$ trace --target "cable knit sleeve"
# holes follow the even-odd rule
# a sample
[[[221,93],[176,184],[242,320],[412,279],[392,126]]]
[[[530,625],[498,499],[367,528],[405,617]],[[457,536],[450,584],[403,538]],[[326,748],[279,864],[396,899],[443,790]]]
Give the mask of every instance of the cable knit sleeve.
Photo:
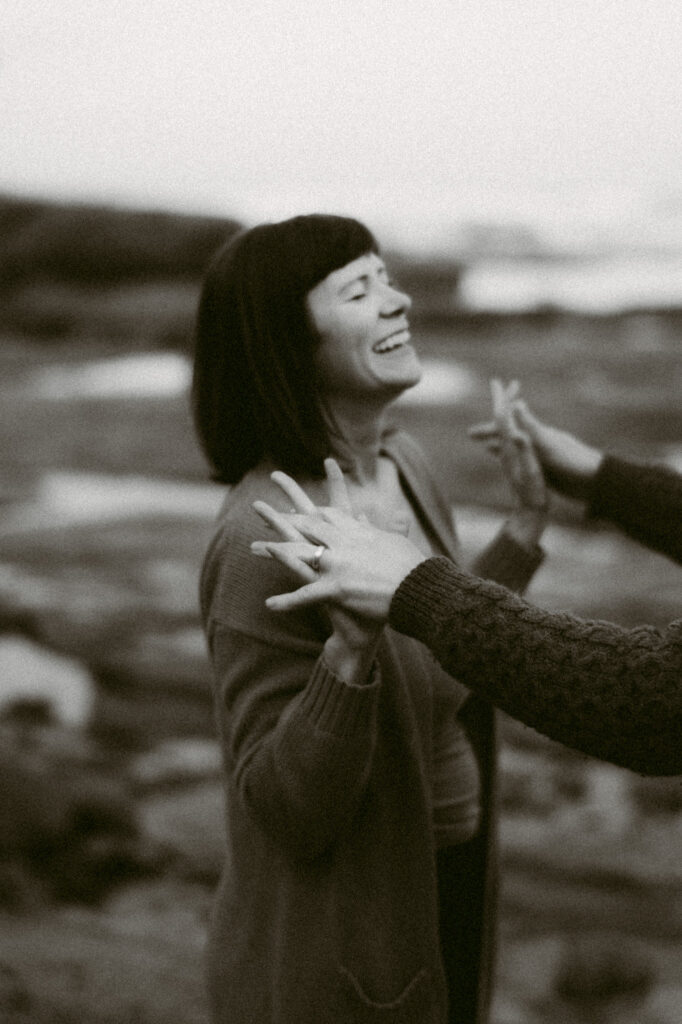
[[[645,626],[629,630],[607,622],[582,620],[571,615],[545,612],[532,606],[503,587],[468,575],[445,558],[434,558],[420,564],[400,585],[392,602],[389,622],[394,628],[421,641],[431,649],[447,672],[506,712],[545,735],[585,753],[651,775],[682,775],[682,619],[661,631]]]
[[[682,563],[682,474],[666,466],[646,465],[608,455],[604,459],[592,485],[589,511],[592,516],[610,520],[638,541]]]

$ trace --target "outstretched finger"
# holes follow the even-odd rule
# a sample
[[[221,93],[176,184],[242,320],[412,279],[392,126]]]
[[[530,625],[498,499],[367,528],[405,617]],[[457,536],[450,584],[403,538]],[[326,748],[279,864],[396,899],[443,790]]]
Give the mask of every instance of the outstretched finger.
[[[322,544],[327,547],[331,547],[338,532],[332,521],[333,516],[336,510],[326,508],[315,514],[288,513],[284,515],[286,520],[297,533],[297,537],[284,539],[305,539],[316,545]],[[344,515],[346,513],[336,513]]]
[[[332,458],[326,458],[324,464],[327,478],[329,499],[329,504],[336,508],[352,514],[352,507],[345,479],[342,471],[337,462]]]
[[[532,438],[534,432],[538,432],[541,425],[540,422],[529,409],[527,403],[521,399],[517,399],[514,404],[514,411],[517,421],[522,428],[529,432]]]
[[[500,380],[494,379],[490,382],[492,398],[494,418],[499,434],[504,438],[511,439],[513,436],[515,429],[511,407],[507,395],[507,390]]]
[[[511,442],[518,447],[522,447],[528,439],[527,434],[522,430],[516,415],[517,406],[522,402],[517,397],[520,386],[518,381],[514,380],[506,386],[497,381],[495,415],[498,428],[498,436],[501,441]]]
[[[502,414],[504,403],[504,388],[502,382],[497,378],[492,378],[489,383],[490,387],[494,421],[497,423]]]
[[[288,541],[299,541],[304,539],[291,521],[292,517],[290,514],[281,513],[274,509],[267,503],[263,501],[257,501],[252,504],[254,509],[264,521],[279,533],[283,540]]]
[[[271,478],[289,498],[297,512],[306,513],[314,513],[316,509],[315,505],[302,488],[287,474],[281,471],[277,470],[271,473]]]
[[[333,595],[333,585],[323,579],[303,586],[298,590],[283,594],[275,595],[267,598],[265,604],[271,611],[288,611],[328,601]]]
[[[517,379],[513,379],[507,384],[506,391],[506,400],[508,403],[512,403],[519,399],[521,387],[520,383]]]
[[[477,424],[470,426],[467,430],[468,436],[469,436],[477,440],[484,440],[499,433],[498,427],[495,422],[490,421],[483,423]]]
[[[307,583],[317,580],[319,575],[310,567],[309,560],[312,546],[307,542],[276,542],[258,541],[252,543],[251,550],[253,554],[268,557],[272,557],[284,565],[302,580]]]

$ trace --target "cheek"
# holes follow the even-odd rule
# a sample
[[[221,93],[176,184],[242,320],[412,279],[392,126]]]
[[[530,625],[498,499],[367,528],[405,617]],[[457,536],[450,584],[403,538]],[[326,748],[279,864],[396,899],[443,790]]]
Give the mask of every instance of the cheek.
[[[324,339],[320,343],[316,353],[315,364],[318,384],[323,390],[327,390],[329,386],[345,376],[344,369],[346,361],[343,352],[334,343]]]
[[[336,338],[328,338],[321,341],[316,353],[315,362],[318,385],[321,390],[332,391],[346,388],[356,382],[362,375],[362,349],[349,338],[340,339]]]

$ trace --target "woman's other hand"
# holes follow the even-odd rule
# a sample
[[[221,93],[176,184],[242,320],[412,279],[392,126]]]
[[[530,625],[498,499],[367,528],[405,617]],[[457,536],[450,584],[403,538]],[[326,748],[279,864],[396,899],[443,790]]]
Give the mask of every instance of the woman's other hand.
[[[355,621],[378,624],[385,622],[394,592],[404,577],[427,556],[402,534],[383,530],[370,524],[365,517],[354,517],[340,468],[333,459],[325,461],[330,495],[331,507],[317,508],[291,478],[282,473],[273,473],[273,478],[289,497],[297,512],[280,514],[264,503],[257,502],[255,508],[281,536],[283,541],[256,541],[251,545],[254,553],[277,558],[304,582],[300,589],[287,594],[273,595],[266,603],[271,609],[285,611],[321,602],[326,604],[333,622],[338,613],[351,615]],[[315,571],[310,564],[320,547],[319,570]]]
[[[488,449],[499,458],[503,472],[516,499],[517,507],[507,523],[507,530],[521,543],[526,545],[537,543],[546,524],[548,508],[548,499],[543,470],[529,433],[518,424],[515,410],[519,403],[519,384],[515,380],[506,385],[494,378],[491,383],[493,421],[473,427],[468,431],[471,437],[485,442]]]

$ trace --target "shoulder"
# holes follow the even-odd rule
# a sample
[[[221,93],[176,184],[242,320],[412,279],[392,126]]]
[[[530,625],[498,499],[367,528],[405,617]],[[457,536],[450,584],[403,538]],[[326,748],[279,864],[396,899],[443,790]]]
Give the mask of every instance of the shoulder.
[[[324,614],[319,610],[296,616],[271,613],[265,606],[266,597],[293,589],[297,583],[290,572],[276,560],[254,556],[250,547],[254,540],[272,538],[274,533],[253,508],[253,501],[262,500],[283,511],[290,507],[285,495],[270,478],[271,466],[260,466],[250,472],[228,491],[203,563],[200,584],[201,611],[205,623],[220,623],[227,627],[278,644],[289,628],[318,642],[324,629]]]

